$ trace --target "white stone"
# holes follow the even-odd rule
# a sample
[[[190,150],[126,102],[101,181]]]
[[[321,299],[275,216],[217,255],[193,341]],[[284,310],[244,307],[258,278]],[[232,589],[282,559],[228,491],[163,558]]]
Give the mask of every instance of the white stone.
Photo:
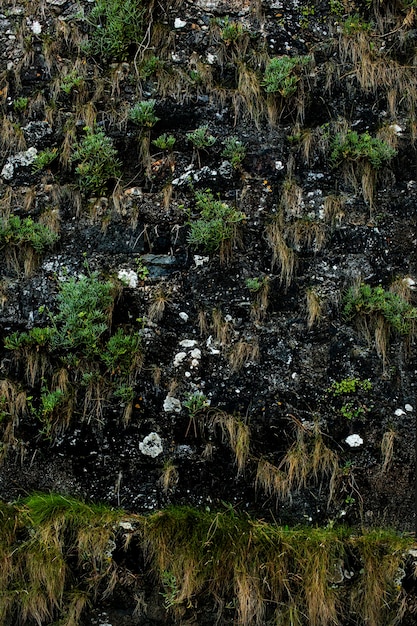
[[[400,408],[399,408],[395,410],[395,415],[397,416],[401,416],[406,414],[404,410]]]
[[[139,447],[140,451],[145,455],[150,456],[154,458],[160,455],[163,451],[162,441],[159,435],[154,432],[152,432],[144,438],[142,442],[140,442]]]
[[[180,400],[174,397],[168,395],[164,400],[163,407],[164,411],[168,413],[179,413],[181,410],[182,406]]]
[[[14,167],[12,163],[11,162],[7,162],[4,166],[1,172],[1,176],[6,180],[10,180],[13,178],[14,172]]]
[[[175,17],[174,26],[176,28],[182,28],[186,25],[186,21],[181,20],[181,18],[177,17],[176,19]]]
[[[280,161],[275,161],[275,169],[278,171],[280,171],[284,169],[284,166],[282,162]]]
[[[353,434],[348,436],[345,440],[347,444],[351,447],[358,447],[362,445],[363,443],[363,439],[357,434]]]
[[[220,354],[220,350],[216,348],[213,346],[214,342],[213,337],[210,335],[206,341],[206,345],[209,351],[212,355],[216,355]]]
[[[194,260],[196,267],[201,266],[209,261],[209,257],[207,256],[194,255]]]
[[[41,34],[42,30],[42,27],[40,23],[36,20],[32,22],[31,28],[32,32],[36,35]]]
[[[197,345],[197,341],[195,340],[185,339],[181,341],[180,340],[179,344],[181,347],[186,348],[193,348]]]
[[[397,135],[401,135],[403,132],[403,128],[397,124],[396,125],[395,123],[390,125],[390,129]]]
[[[198,360],[201,359],[201,350],[197,348],[194,348],[190,353],[191,358],[194,359]]]
[[[34,147],[30,147],[29,149],[23,152],[18,153],[8,158],[7,161],[2,170],[1,175],[4,179],[9,180],[13,177],[14,173],[14,166],[27,166],[31,165],[34,161],[37,155],[38,150]]]
[[[120,523],[119,521],[119,526],[125,530],[135,530],[130,522],[126,522],[122,521]]]
[[[130,270],[123,269],[118,272],[118,276],[119,280],[127,286],[131,288],[133,288],[137,287],[138,283],[138,276],[136,272],[132,270]]]
[[[413,278],[409,277],[405,277],[407,278],[404,278],[404,281],[410,289],[415,290],[416,288],[416,282]]]
[[[174,363],[174,367],[177,367],[183,362],[187,355],[186,352],[180,352],[175,355],[173,365]]]
[[[405,404],[405,407],[404,407],[407,412],[411,412],[413,411],[413,407],[409,404]]]
[[[216,56],[211,53],[208,53],[206,59],[207,57],[207,63],[211,65],[215,63],[216,60]]]
[[[185,312],[181,312],[180,311],[179,316],[184,322],[188,322],[189,318],[188,314]]]

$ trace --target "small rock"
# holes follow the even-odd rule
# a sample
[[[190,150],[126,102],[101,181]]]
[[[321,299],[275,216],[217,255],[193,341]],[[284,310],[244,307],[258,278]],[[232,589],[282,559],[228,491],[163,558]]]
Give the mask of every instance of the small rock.
[[[194,260],[196,267],[202,266],[203,264],[208,262],[209,261],[209,257],[207,256],[194,255]]]
[[[159,435],[152,431],[149,435],[147,435],[139,445],[140,451],[145,455],[155,458],[163,452],[162,441]]]
[[[179,413],[181,410],[182,406],[180,400],[174,397],[168,395],[165,399],[163,404],[163,408],[165,412],[170,413]]]
[[[405,404],[405,407],[404,407],[407,412],[411,412],[413,411],[413,407],[409,404]]]
[[[181,20],[181,18],[177,17],[174,22],[174,27],[177,29],[182,28],[186,25],[186,21]]]
[[[397,416],[401,416],[406,414],[404,410],[400,408],[399,408],[395,410],[395,415]]]
[[[363,439],[357,434],[353,434],[348,436],[345,440],[347,444],[351,447],[358,447],[362,445],[363,443]]]
[[[32,22],[31,29],[34,34],[37,35],[41,34],[42,30],[42,25],[36,20]]]
[[[194,359],[200,360],[201,358],[201,350],[197,348],[194,348],[190,353],[191,358]]]
[[[186,352],[180,352],[175,355],[173,365],[174,363],[174,367],[177,367],[183,362],[187,355]]]
[[[181,341],[180,340],[179,344],[181,347],[186,348],[193,348],[197,345],[197,341],[195,340],[185,339]]]
[[[179,314],[180,320],[181,318],[184,322],[188,322],[189,318],[188,314],[184,312],[180,312]]]

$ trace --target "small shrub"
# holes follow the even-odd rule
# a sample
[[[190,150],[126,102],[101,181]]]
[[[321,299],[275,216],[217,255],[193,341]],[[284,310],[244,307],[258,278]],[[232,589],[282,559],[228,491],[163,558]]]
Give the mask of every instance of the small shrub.
[[[114,148],[112,140],[101,130],[94,131],[91,127],[85,127],[86,134],[84,138],[75,144],[75,148],[71,158],[71,162],[78,162],[76,169],[76,173],[79,187],[81,191],[87,194],[103,194],[110,179],[118,178],[120,175],[120,162],[117,158],[117,150]]]
[[[383,140],[373,137],[367,132],[360,134],[355,131],[350,130],[346,133],[338,133],[333,140],[332,149],[330,159],[333,166],[336,167],[345,161],[349,161],[353,162],[364,161],[368,162],[374,169],[379,169],[393,158],[397,154],[396,150]]]
[[[101,353],[101,358],[108,368],[112,373],[127,374],[137,366],[138,356],[141,360],[141,351],[140,353],[141,340],[140,336],[137,332],[132,334],[126,334],[123,329],[119,328],[114,335],[111,336],[106,345],[104,352]]]
[[[234,168],[236,169],[240,167],[246,155],[246,149],[243,143],[237,138],[237,137],[233,136],[226,139],[224,143],[224,148],[222,152],[222,156],[229,160]]]
[[[83,77],[79,75],[75,69],[72,69],[68,74],[63,77],[60,85],[60,89],[66,94],[69,95],[73,89],[79,87],[83,82]]]
[[[23,249],[29,247],[39,254],[43,252],[48,248],[52,247],[58,239],[58,235],[46,226],[42,224],[35,222],[30,218],[21,219],[19,216],[12,216],[7,219],[0,220],[0,248],[14,247]]]
[[[13,103],[13,107],[14,111],[18,113],[22,113],[26,111],[27,108],[29,103],[29,98],[27,97],[22,97],[24,96],[15,99]]]
[[[240,39],[248,32],[243,25],[238,22],[230,21],[229,16],[220,21],[221,31],[220,35],[222,40],[228,45],[238,41]]]
[[[344,316],[349,320],[357,316],[373,317],[374,316],[382,316],[389,325],[392,330],[403,336],[409,335],[413,333],[417,317],[417,308],[413,306],[395,293],[384,290],[381,286],[373,287],[362,283],[360,286],[355,286],[349,289],[345,297]]]
[[[152,141],[152,144],[156,146],[158,148],[162,150],[166,150],[170,152],[172,152],[174,145],[176,141],[175,137],[172,135],[168,135],[164,133],[161,135],[156,139]]]
[[[154,112],[156,102],[154,99],[150,99],[150,100],[138,102],[132,107],[129,113],[129,118],[131,121],[139,126],[146,128],[152,128],[156,123],[159,119],[155,114],[155,110]]]
[[[347,378],[340,381],[334,381],[327,391],[335,396],[348,395],[356,393],[359,390],[368,391],[372,389],[372,382],[368,379],[362,380],[358,378]]]
[[[52,149],[47,149],[38,153],[35,158],[32,164],[32,169],[35,173],[41,171],[47,167],[56,159],[57,155],[57,147]]]
[[[139,45],[143,38],[144,30],[146,26],[146,11],[141,0],[97,0],[87,20],[91,27],[91,36],[85,48],[87,52],[98,57],[103,60],[115,59],[124,60],[129,56],[129,48]]]
[[[262,83],[267,93],[278,93],[284,98],[288,98],[295,94],[297,90],[297,85],[300,79],[302,68],[310,64],[311,60],[311,56],[297,56],[293,57],[283,56],[271,59],[266,67]]]
[[[196,196],[197,200],[196,206],[200,213],[200,219],[190,223],[190,231],[188,237],[188,242],[193,245],[200,245],[204,247],[207,252],[215,252],[220,250],[221,255],[227,255],[236,240],[238,224],[244,221],[246,217],[244,213],[219,200],[215,200],[213,193],[209,190],[205,192],[197,192]]]
[[[341,27],[343,35],[350,36],[354,35],[358,33],[363,33],[371,31],[371,24],[363,20],[363,19],[358,13],[348,16],[346,20],[342,23]]]
[[[216,138],[210,134],[209,129],[207,125],[203,125],[193,131],[187,133],[187,138],[193,145],[197,150],[204,149],[212,146],[216,142]]]

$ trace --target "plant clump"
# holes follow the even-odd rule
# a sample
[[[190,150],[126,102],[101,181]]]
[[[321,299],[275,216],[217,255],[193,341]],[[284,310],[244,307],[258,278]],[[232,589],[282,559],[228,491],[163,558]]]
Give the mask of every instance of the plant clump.
[[[288,56],[276,57],[270,60],[266,67],[262,83],[267,93],[272,94],[279,94],[284,98],[288,98],[294,95],[297,90],[297,85],[300,80],[302,69],[310,64],[312,59],[309,55],[290,57]]]
[[[368,132],[360,133],[350,130],[346,133],[337,133],[332,144],[332,150],[330,158],[332,163],[335,167],[346,161],[356,162],[361,161],[367,161],[374,169],[379,169],[390,161],[398,153],[388,143],[380,139],[372,137]]]
[[[82,192],[89,195],[94,194],[99,195],[104,193],[110,180],[118,178],[121,172],[121,164],[117,157],[117,151],[110,137],[106,136],[103,130],[99,129],[94,130],[89,126],[85,127],[86,134],[80,141],[76,142],[71,158],[72,163],[77,163],[75,170],[79,187]]]
[[[245,214],[235,208],[230,206],[219,199],[215,199],[211,191],[207,190],[206,192],[196,192],[196,207],[200,213],[200,218],[194,221],[190,222],[190,231],[188,237],[188,241],[191,245],[202,246],[207,252],[212,253],[219,251],[221,258],[225,258],[229,256],[237,239],[238,231],[238,227],[245,219]]]

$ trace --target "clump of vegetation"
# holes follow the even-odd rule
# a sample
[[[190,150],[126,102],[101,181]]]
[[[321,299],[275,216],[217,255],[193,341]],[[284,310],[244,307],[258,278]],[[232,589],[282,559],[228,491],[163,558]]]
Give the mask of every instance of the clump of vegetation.
[[[48,167],[58,156],[57,151],[57,147],[52,149],[46,149],[38,153],[35,158],[32,164],[32,168],[34,172],[38,172]]]
[[[69,95],[73,89],[79,87],[83,83],[84,79],[77,71],[76,69],[72,69],[69,73],[64,76],[63,77],[60,84],[60,88],[65,94]]]
[[[57,297],[58,309],[56,313],[49,312],[50,326],[35,327],[24,333],[15,332],[5,338],[4,346],[16,354],[16,360],[25,364],[27,381],[30,387],[30,412],[42,422],[44,435],[50,437],[67,427],[73,415],[89,420],[93,418],[101,424],[104,418],[104,410],[113,397],[123,409],[123,421],[126,425],[132,413],[132,396],[126,404],[127,391],[132,394],[143,360],[140,331],[123,328],[118,328],[115,333],[110,334],[112,314],[117,291],[116,285],[111,281],[102,281],[96,272],[91,275],[71,278],[61,284],[61,288]],[[122,399],[121,389],[126,391]],[[40,314],[46,310],[41,306]]]
[[[343,312],[347,321],[356,320],[365,337],[370,341],[370,330],[374,332],[375,345],[378,353],[385,363],[390,336],[393,332],[403,337],[412,337],[415,333],[417,314],[417,308],[413,306],[396,293],[384,290],[381,286],[375,287],[362,283],[350,288],[346,294]]]
[[[141,127],[150,129],[154,126],[159,119],[155,113],[155,108],[156,102],[153,98],[149,100],[137,102],[130,110],[129,113],[129,118],[132,122]]]
[[[121,164],[117,157],[117,150],[114,148],[112,140],[100,129],[95,130],[90,127],[85,127],[86,135],[79,141],[75,143],[74,150],[71,156],[71,161],[78,164],[75,170],[80,190],[86,194],[102,194],[106,189],[108,182],[119,177],[121,170]]]
[[[59,622],[76,625],[80,622],[89,603],[102,594],[111,599],[115,589],[131,592],[134,575],[130,575],[127,563],[136,563],[141,557],[139,545],[145,545],[148,560],[153,564],[148,580],[158,581],[165,608],[177,614],[192,601],[195,607],[208,599],[218,605],[219,616],[226,607],[235,609],[236,622],[244,626],[269,622],[287,624],[338,625],[348,620],[373,626],[391,623],[401,609],[396,576],[406,553],[413,545],[413,538],[378,529],[363,532],[330,524],[326,528],[281,526],[239,514],[230,506],[218,511],[200,510],[189,507],[173,507],[145,516],[133,515],[101,505],[88,504],[72,497],[56,494],[34,494],[13,505],[0,502],[0,545],[2,601],[0,605],[0,621],[6,626],[17,623],[34,622],[41,624]],[[168,490],[179,478],[172,463],[165,485],[161,482],[161,489]],[[339,573],[354,570],[355,575],[345,585]],[[122,568],[114,553],[123,554],[122,545],[126,551],[126,565]],[[128,541],[137,536],[142,541]]]
[[[199,127],[193,131],[187,133],[187,138],[193,146],[197,154],[198,158],[199,166],[201,165],[200,158],[200,151],[205,150],[210,147],[213,146],[217,139],[210,133],[208,125],[204,125]]]
[[[202,246],[207,252],[212,253],[219,251],[222,259],[229,257],[237,239],[238,231],[238,227],[245,219],[245,214],[235,208],[230,206],[219,199],[215,199],[211,191],[207,190],[206,192],[196,192],[196,207],[200,213],[200,219],[190,222],[190,231],[188,237],[188,242],[193,245]]]
[[[142,42],[145,27],[147,10],[142,0],[96,0],[95,4],[88,17],[88,22],[91,28],[89,40],[85,47],[86,51],[104,61],[113,59],[120,60],[125,60],[131,51],[135,53],[137,46]]]
[[[224,144],[224,148],[222,152],[222,156],[229,160],[234,168],[237,169],[241,166],[245,158],[246,154],[246,149],[243,143],[235,136],[231,136],[225,140]]]
[[[371,409],[368,404],[364,399],[369,391],[372,389],[372,382],[368,379],[362,380],[358,378],[346,378],[339,381],[334,381],[327,391],[336,398],[341,398],[343,403],[339,406],[339,410],[342,416],[349,420],[356,419],[363,419]],[[352,396],[356,397],[353,399],[347,399]]]
[[[174,146],[176,141],[176,139],[173,135],[169,135],[164,133],[151,142],[158,148],[165,151],[172,152]]]
[[[22,113],[26,111],[28,107],[29,103],[29,98],[27,97],[22,96],[17,98],[13,101],[13,109],[18,113]]]
[[[367,132],[361,134],[354,131],[350,130],[346,133],[339,133],[334,137],[332,145],[332,150],[330,158],[333,166],[337,166],[346,161],[356,162],[361,161],[367,161],[374,169],[379,169],[390,161],[398,153],[388,143],[378,138],[374,138]]]
[[[267,93],[273,94],[278,93],[284,98],[288,98],[295,94],[297,90],[297,85],[300,80],[302,69],[310,64],[312,59],[309,55],[303,56],[287,57],[289,56],[276,57],[270,60],[266,67],[262,83]]]
[[[18,216],[11,216],[7,218],[0,218],[0,250],[3,250],[7,265],[18,272],[22,264],[25,272],[28,276],[32,272],[38,262],[39,256],[54,245],[59,238],[58,234],[45,225],[34,221],[30,217],[22,219]]]

